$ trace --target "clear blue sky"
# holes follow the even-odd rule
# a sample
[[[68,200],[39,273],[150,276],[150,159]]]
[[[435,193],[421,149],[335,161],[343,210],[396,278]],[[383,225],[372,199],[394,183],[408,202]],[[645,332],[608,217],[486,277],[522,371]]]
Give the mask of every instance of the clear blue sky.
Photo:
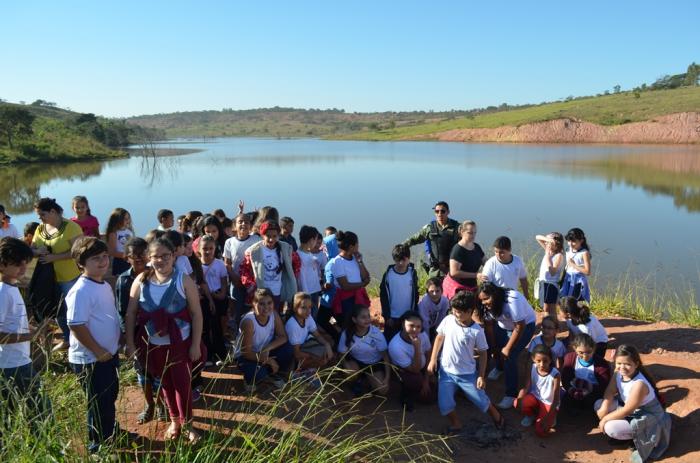
[[[530,103],[602,92],[618,84],[625,90],[665,74],[683,73],[690,62],[700,62],[700,2],[695,0],[671,2],[643,1],[610,2],[522,1],[495,2],[443,1],[261,2],[143,1],[18,1],[0,3],[0,98],[14,102],[44,99],[78,111],[117,116],[230,107],[237,109],[278,106],[309,108],[341,108],[352,111],[465,109],[490,105]]]

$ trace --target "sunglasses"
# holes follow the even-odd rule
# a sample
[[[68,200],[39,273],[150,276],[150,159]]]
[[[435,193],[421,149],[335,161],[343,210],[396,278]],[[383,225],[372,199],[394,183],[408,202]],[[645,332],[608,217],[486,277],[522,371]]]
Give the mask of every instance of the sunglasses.
[[[446,214],[448,211],[445,209],[436,209],[435,212],[437,214]]]

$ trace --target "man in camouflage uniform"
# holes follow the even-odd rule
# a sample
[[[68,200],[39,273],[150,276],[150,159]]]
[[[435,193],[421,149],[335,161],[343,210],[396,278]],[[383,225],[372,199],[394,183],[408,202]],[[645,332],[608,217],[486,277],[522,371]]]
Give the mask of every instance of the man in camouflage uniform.
[[[409,246],[421,243],[425,243],[425,253],[426,259],[422,263],[423,268],[428,272],[429,277],[438,277],[443,278],[449,271],[449,260],[452,247],[460,240],[459,227],[459,223],[453,219],[449,219],[449,205],[444,201],[439,201],[434,208],[436,219],[427,224],[418,232],[405,240],[403,244]]]

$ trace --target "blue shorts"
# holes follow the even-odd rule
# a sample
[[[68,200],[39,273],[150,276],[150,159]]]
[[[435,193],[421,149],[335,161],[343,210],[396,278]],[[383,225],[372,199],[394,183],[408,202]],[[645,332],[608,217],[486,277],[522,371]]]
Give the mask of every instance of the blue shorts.
[[[482,412],[486,412],[490,405],[490,401],[484,390],[476,388],[477,372],[475,371],[471,374],[464,374],[458,375],[445,372],[441,366],[439,371],[438,392],[438,403],[440,411],[443,416],[448,414],[456,408],[455,394],[458,388],[462,390],[470,401]]]

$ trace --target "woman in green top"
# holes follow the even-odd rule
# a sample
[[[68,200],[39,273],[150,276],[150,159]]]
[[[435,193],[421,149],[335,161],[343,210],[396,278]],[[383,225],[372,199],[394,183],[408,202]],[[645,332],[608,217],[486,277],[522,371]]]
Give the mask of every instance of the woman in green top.
[[[41,222],[34,235],[32,242],[32,248],[40,263],[53,263],[57,283],[61,293],[65,297],[80,275],[80,271],[71,256],[71,246],[83,233],[79,225],[63,217],[63,209],[53,198],[41,198],[34,204],[34,208]],[[68,349],[69,331],[66,320],[66,305],[62,303],[58,313],[57,320],[63,334],[63,341],[55,347],[55,350]]]

